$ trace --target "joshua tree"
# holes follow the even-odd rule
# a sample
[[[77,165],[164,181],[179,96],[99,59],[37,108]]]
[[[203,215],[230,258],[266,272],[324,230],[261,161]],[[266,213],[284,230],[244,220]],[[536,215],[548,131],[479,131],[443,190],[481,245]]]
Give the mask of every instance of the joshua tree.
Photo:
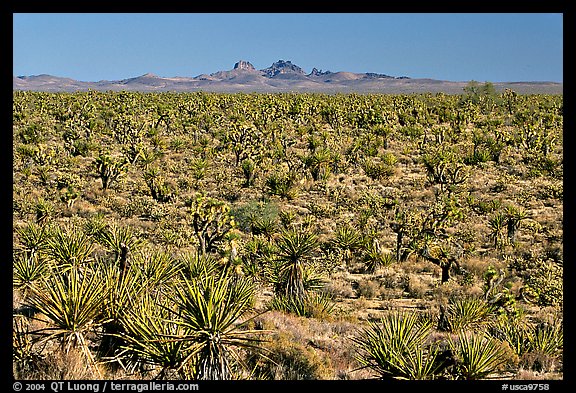
[[[507,235],[509,240],[512,244],[515,242],[517,233],[523,221],[529,217],[527,213],[523,209],[512,206],[508,206],[506,210],[506,219]]]
[[[100,154],[100,156],[96,159],[95,164],[98,174],[102,181],[102,189],[107,190],[113,181],[115,181],[127,171],[128,161],[125,159],[121,161],[117,160],[106,154]]]
[[[233,218],[230,214],[230,206],[224,202],[200,194],[186,202],[190,209],[193,231],[199,243],[198,250],[199,254],[204,255],[210,252],[215,248],[217,243],[222,240],[227,233],[236,226]]]
[[[446,283],[450,278],[450,272],[453,267],[460,268],[459,260],[462,258],[464,250],[462,246],[456,243],[446,243],[440,244],[436,241],[431,242],[425,239],[424,246],[420,248],[419,255],[440,267],[442,271],[441,282]]]

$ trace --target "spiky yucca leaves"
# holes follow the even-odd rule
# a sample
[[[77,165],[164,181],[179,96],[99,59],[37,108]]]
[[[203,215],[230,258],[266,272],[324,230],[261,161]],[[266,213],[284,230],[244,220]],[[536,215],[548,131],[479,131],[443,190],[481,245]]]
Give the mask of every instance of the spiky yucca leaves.
[[[92,252],[94,248],[92,241],[85,233],[68,228],[64,229],[56,226],[51,236],[47,239],[46,252],[47,256],[63,271],[67,270],[73,267],[78,267],[88,262],[92,261]]]
[[[494,308],[483,299],[474,297],[451,297],[444,314],[441,318],[445,318],[444,324],[443,328],[450,331],[455,332],[464,330],[477,328],[490,322],[495,312]]]
[[[563,322],[561,319],[557,319],[549,323],[540,323],[534,327],[532,336],[531,334],[528,347],[530,351],[537,351],[549,355],[557,355],[559,351],[563,348]]]
[[[507,235],[510,243],[514,244],[516,237],[518,231],[523,221],[529,218],[529,214],[524,210],[520,207],[510,205],[506,207],[506,221]]]
[[[360,233],[352,226],[347,225],[337,227],[335,238],[331,241],[331,245],[335,247],[342,255],[346,264],[350,263],[353,257],[355,252],[362,246],[362,238]]]
[[[87,220],[84,224],[82,228],[87,235],[95,237],[97,239],[99,239],[99,236],[108,229],[108,224],[105,217],[102,213],[98,213]]]
[[[44,251],[47,245],[51,232],[51,226],[41,226],[35,223],[31,222],[25,226],[16,230],[18,242],[17,248],[24,252],[27,256],[40,253]]]
[[[256,164],[252,159],[248,158],[244,160],[243,160],[241,164],[241,168],[244,176],[244,180],[243,187],[249,187],[254,184],[255,173],[257,168]]]
[[[13,284],[15,288],[20,288],[24,289],[25,296],[29,289],[42,279],[49,271],[48,265],[38,254],[33,254],[28,256],[25,254],[18,254],[13,257]]]
[[[307,230],[290,229],[282,232],[280,237],[277,242],[278,252],[277,257],[280,264],[278,281],[276,284],[276,293],[290,297],[303,298],[306,296],[304,265],[311,258],[318,247],[318,240],[317,235]]]
[[[137,234],[131,226],[121,226],[113,224],[104,228],[97,228],[97,230],[94,234],[96,240],[109,250],[115,253],[116,262],[121,258],[124,252],[129,252],[133,253],[140,249],[144,245],[144,241]]]
[[[299,316],[320,318],[328,316],[333,312],[335,305],[331,297],[327,294],[316,292],[310,292],[303,298],[298,298],[280,295],[274,296],[270,303],[269,307],[273,310],[278,310],[292,313]]]
[[[105,285],[105,291],[106,295],[103,302],[102,316],[104,321],[102,327],[103,336],[99,348],[99,354],[103,360],[107,360],[114,361],[118,360],[115,356],[124,342],[119,334],[126,333],[121,322],[127,311],[133,307],[133,303],[142,296],[145,283],[141,278],[135,269],[120,270],[116,264],[110,262],[98,261],[101,267],[97,272],[102,275]]]
[[[38,225],[43,226],[49,221],[50,217],[54,215],[55,209],[54,205],[48,200],[41,198],[37,202],[35,206],[36,222]]]
[[[251,227],[251,232],[255,235],[261,235],[259,234],[265,235],[269,239],[271,239],[277,228],[277,222],[275,217],[260,217],[255,215],[251,215],[247,218]]]
[[[496,372],[509,361],[509,357],[507,351],[500,340],[494,338],[482,333],[473,333],[459,332],[455,342],[450,336],[448,340],[451,349],[456,357],[456,377],[468,380],[484,379],[491,374]]]
[[[255,348],[259,340],[251,336],[259,331],[243,330],[239,320],[252,307],[255,288],[251,282],[242,278],[227,276],[224,272],[217,276],[212,275],[194,280],[184,279],[181,286],[177,287],[176,303],[179,309],[178,313],[182,319],[182,326],[189,330],[189,333],[181,337],[182,340],[195,346],[195,368],[194,375],[195,379],[214,380],[226,380],[235,378],[234,366],[242,363],[237,349],[244,348]]]
[[[487,332],[493,337],[502,341],[506,341],[515,353],[516,355],[521,356],[529,350],[532,330],[531,326],[526,319],[521,316],[512,317],[506,314],[502,314],[494,321],[490,325]]]
[[[32,370],[35,370],[40,359],[40,355],[34,349],[34,344],[29,330],[30,326],[30,320],[22,315],[14,315],[12,325],[13,329],[12,334],[12,347],[13,369],[13,374],[15,379],[26,379],[21,376]]]
[[[494,215],[489,221],[489,226],[492,231],[489,235],[490,240],[494,241],[494,247],[498,249],[498,248],[502,248],[503,245],[507,244],[507,240],[504,236],[503,232],[506,225],[506,215],[500,212]]]
[[[166,290],[170,288],[172,282],[180,272],[181,266],[176,259],[166,252],[162,250],[150,249],[146,248],[133,255],[131,264],[133,268],[143,281],[148,290],[158,289],[161,290]]]
[[[270,195],[276,195],[280,197],[285,198],[288,200],[292,200],[298,197],[299,191],[296,182],[296,178],[293,172],[285,173],[281,171],[277,171],[269,175],[265,180],[265,184],[267,191]]]
[[[255,282],[264,283],[274,282],[275,273],[277,273],[275,262],[275,257],[277,249],[274,242],[261,236],[255,236],[244,243],[240,253],[240,257],[242,262],[242,271],[245,277],[249,278]]]
[[[388,266],[392,264],[395,260],[395,255],[391,252],[387,252],[382,250],[376,245],[372,244],[372,246],[365,251],[364,256],[365,267],[366,273],[371,274],[375,273],[379,268]]]
[[[313,266],[307,265],[302,265],[300,272],[301,284],[304,291],[303,296],[295,296],[286,292],[287,278],[286,265],[281,261],[273,260],[265,266],[265,273],[268,282],[272,284],[275,292],[275,296],[299,298],[300,299],[305,299],[310,291],[318,290],[322,288],[324,281],[324,276],[316,270]]]
[[[199,278],[217,273],[219,267],[218,262],[213,256],[208,254],[204,255],[194,252],[185,252],[178,256],[178,261],[180,265],[180,268],[186,278],[191,279]]]
[[[382,378],[411,379],[433,379],[442,366],[441,362],[437,361],[439,350],[433,345],[427,345],[427,341],[432,329],[432,323],[431,319],[419,316],[415,313],[407,313],[395,312],[385,316],[377,322],[370,321],[368,327],[362,330],[357,336],[352,339],[359,351],[357,359],[363,366],[371,369]]]
[[[155,368],[159,367],[160,371],[155,378],[160,379],[167,377],[169,371],[176,371],[180,379],[192,379],[192,356],[197,350],[199,344],[178,339],[190,335],[190,329],[179,321],[171,319],[175,313],[174,303],[158,294],[144,294],[139,300],[131,302],[131,307],[123,308],[122,331],[118,336],[122,343],[122,350],[115,358],[128,369],[147,365]]]
[[[42,280],[42,284],[31,288],[30,296],[27,301],[27,306],[32,307],[37,310],[43,320],[49,326],[34,332],[41,336],[41,341],[55,339],[59,340],[63,348],[67,351],[72,347],[79,347],[87,358],[91,366],[95,367],[94,358],[90,352],[86,338],[87,333],[93,330],[104,321],[101,319],[102,305],[107,295],[105,284],[102,275],[88,269],[81,270],[74,266],[63,272],[52,271],[52,274]]]

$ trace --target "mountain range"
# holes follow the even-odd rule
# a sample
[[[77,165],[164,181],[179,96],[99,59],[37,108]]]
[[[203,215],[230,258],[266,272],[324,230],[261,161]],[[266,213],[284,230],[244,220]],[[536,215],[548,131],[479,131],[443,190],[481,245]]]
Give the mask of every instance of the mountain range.
[[[308,92],[331,93],[374,93],[401,94],[430,92],[435,93],[460,94],[470,81],[449,81],[424,78],[411,78],[404,76],[397,77],[384,74],[368,72],[364,73],[322,71],[314,68],[308,73],[290,61],[279,60],[266,69],[257,70],[249,61],[239,60],[231,70],[199,75],[195,77],[162,77],[149,73],[136,77],[121,80],[90,82],[43,74],[42,75],[13,77],[13,90],[55,92],[94,91],[187,92],[199,91],[232,93],[237,92]],[[493,82],[497,92],[508,88],[521,94],[563,94],[563,83],[535,81],[528,82]]]

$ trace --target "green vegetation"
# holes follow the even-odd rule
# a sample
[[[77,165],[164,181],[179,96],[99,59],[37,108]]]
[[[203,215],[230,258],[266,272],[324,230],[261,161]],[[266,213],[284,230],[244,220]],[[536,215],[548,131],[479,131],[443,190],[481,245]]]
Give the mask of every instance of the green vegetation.
[[[14,91],[13,96],[13,372],[16,379],[422,379],[562,379],[563,373],[563,96],[497,93],[491,84],[471,83],[461,95],[297,94],[136,93],[114,92],[45,93]]]

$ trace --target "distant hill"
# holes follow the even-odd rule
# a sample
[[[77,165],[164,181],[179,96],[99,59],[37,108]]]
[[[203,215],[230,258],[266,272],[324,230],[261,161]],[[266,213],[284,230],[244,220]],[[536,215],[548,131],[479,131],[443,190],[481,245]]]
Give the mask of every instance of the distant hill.
[[[462,93],[469,81],[449,81],[421,78],[397,77],[371,72],[362,73],[321,71],[315,68],[309,73],[290,61],[279,60],[267,68],[258,71],[249,61],[239,60],[231,70],[199,75],[195,77],[162,77],[149,73],[136,77],[114,81],[106,81],[90,82],[49,75],[23,76],[13,77],[13,90],[19,90],[53,92],[68,92],[94,90],[99,91],[129,91],[152,92],[164,91],[185,92],[204,91],[213,92],[303,92],[338,93],[377,93],[400,94],[428,92],[454,94]],[[493,82],[496,91],[511,89],[521,94],[563,94],[563,84],[543,81],[528,81],[524,82]]]

